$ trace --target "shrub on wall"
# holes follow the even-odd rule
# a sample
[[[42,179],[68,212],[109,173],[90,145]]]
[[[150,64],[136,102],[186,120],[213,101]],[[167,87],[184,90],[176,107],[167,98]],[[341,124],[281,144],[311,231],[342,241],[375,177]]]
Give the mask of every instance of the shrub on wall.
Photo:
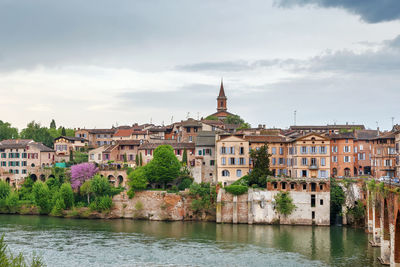
[[[237,196],[237,195],[241,195],[247,192],[248,191],[248,187],[247,186],[239,185],[232,185],[225,187],[225,190],[230,193]]]
[[[284,192],[280,191],[275,197],[274,196],[276,204],[275,208],[279,214],[286,216],[291,214],[296,208],[297,207],[293,204],[293,200],[290,195],[289,192]]]

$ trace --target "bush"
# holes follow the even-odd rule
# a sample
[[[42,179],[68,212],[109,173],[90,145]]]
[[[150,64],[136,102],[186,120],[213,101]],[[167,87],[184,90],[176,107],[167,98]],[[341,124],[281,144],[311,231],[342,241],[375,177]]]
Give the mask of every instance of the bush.
[[[136,190],[137,191],[138,191],[146,189],[148,184],[148,181],[146,177],[146,166],[142,167],[137,168],[132,172],[128,175],[128,184],[129,186],[128,195],[131,199],[134,195]]]
[[[4,199],[8,196],[11,191],[11,187],[10,186],[7,182],[3,181],[0,181],[0,199]]]
[[[72,207],[74,203],[74,196],[72,188],[70,184],[69,183],[65,183],[61,185],[59,192],[62,199],[64,203],[64,209],[68,209]]]
[[[91,210],[95,210],[101,212],[110,210],[112,206],[112,198],[109,196],[100,196],[102,197],[97,197],[95,201],[91,203],[89,207],[90,207]]]
[[[244,176],[233,183],[230,185],[236,185],[249,186],[249,175],[246,175]]]
[[[45,183],[41,182],[36,182],[33,186],[32,190],[33,192],[34,200],[37,206],[39,207],[40,213],[45,214],[46,214],[50,213],[52,207],[51,202],[51,196],[50,191],[48,187]]]
[[[275,207],[279,214],[281,214],[285,216],[290,215],[296,207],[293,203],[293,199],[290,197],[289,192],[279,192],[275,197],[276,205]]]
[[[66,208],[64,201],[59,193],[58,196],[55,200],[55,202],[51,212],[51,214],[56,216],[60,216],[62,215],[62,211]]]
[[[13,191],[13,192],[10,193],[5,200],[5,204],[9,211],[12,212],[16,212],[17,208],[18,210],[19,202],[19,197],[17,193]]]
[[[232,185],[225,187],[225,190],[230,193],[237,196],[237,195],[241,195],[247,192],[248,191],[248,187],[247,186],[239,185]]]
[[[210,210],[214,208],[216,200],[216,190],[215,186],[211,186],[210,183],[200,183],[202,184],[193,183],[190,187],[189,193],[193,198],[191,206],[194,212],[205,212]]]
[[[95,194],[95,196],[104,196],[108,195],[109,196],[111,192],[111,186],[106,177],[103,177],[99,175],[95,175],[90,181],[90,184],[91,192]]]
[[[178,186],[178,189],[181,191],[185,190],[185,189],[190,187],[193,182],[193,180],[189,178],[184,178]]]
[[[18,191],[20,200],[27,200],[33,202],[34,200],[33,193],[32,195],[32,190],[34,183],[34,182],[30,177],[26,177],[24,181],[19,190]]]

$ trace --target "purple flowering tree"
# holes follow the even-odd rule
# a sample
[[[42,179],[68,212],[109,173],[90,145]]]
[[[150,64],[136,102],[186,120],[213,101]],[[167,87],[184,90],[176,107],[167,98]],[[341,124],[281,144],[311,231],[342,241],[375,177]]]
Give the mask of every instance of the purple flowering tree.
[[[83,163],[71,166],[71,185],[73,189],[78,189],[85,181],[90,179],[98,172],[98,168],[92,163]]]

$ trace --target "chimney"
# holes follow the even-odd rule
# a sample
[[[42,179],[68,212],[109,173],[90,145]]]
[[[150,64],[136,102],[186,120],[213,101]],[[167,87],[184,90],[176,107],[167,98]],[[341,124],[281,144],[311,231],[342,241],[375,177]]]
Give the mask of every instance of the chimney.
[[[381,128],[377,127],[377,136],[380,136],[380,129]]]

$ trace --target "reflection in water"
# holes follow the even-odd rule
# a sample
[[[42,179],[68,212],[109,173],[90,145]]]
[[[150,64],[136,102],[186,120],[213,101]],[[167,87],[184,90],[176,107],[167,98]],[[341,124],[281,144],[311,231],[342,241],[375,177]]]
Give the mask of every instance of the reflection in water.
[[[345,266],[379,266],[376,260],[380,249],[368,247],[368,237],[362,229],[334,227],[260,225],[238,225],[197,222],[159,222],[124,220],[86,220],[64,219],[41,216],[20,216],[0,215],[0,232],[5,232],[7,242],[14,251],[31,255],[34,251],[42,255],[48,266],[74,266],[78,265],[111,266],[119,265],[126,266],[158,266],[162,265],[179,266]]]

